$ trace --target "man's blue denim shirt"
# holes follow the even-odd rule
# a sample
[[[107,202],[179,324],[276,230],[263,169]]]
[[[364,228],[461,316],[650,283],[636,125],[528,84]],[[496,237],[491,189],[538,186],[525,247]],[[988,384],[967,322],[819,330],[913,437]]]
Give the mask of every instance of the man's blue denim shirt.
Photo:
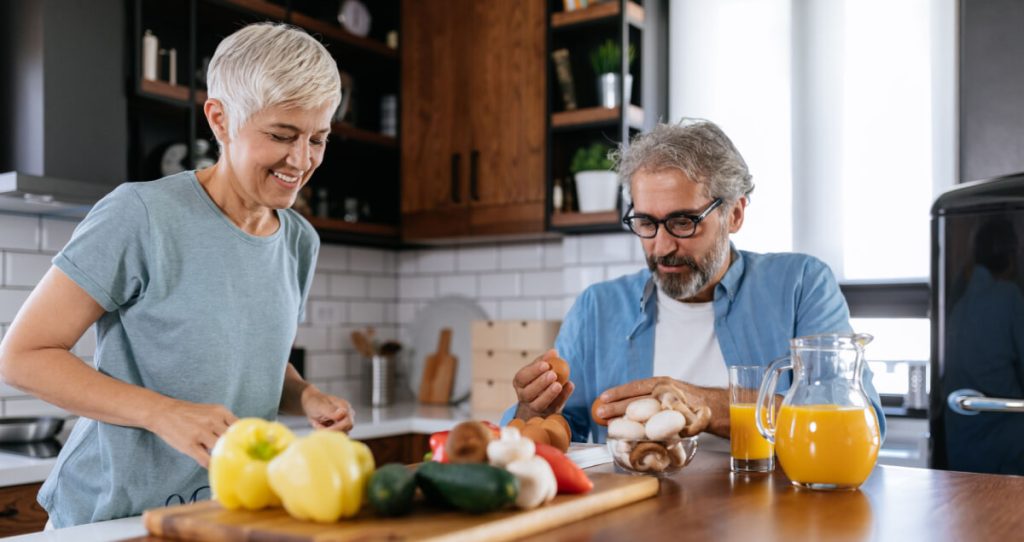
[[[715,331],[726,365],[768,365],[772,360],[789,354],[789,339],[823,333],[850,333],[849,312],[844,298],[828,266],[814,257],[794,253],[760,254],[732,249],[733,262],[714,291]],[[636,380],[652,377],[657,300],[652,274],[646,269],[637,273],[593,285],[579,296],[563,322],[555,345],[559,353],[570,365],[570,377],[576,387],[562,411],[572,428],[574,441],[585,442],[590,432],[594,442],[605,442],[607,428],[591,422],[590,405],[604,390]],[[863,387],[876,411],[883,439],[885,434],[885,420],[879,397],[872,384],[872,372],[864,363]],[[789,389],[789,373],[784,373],[779,384],[779,392]],[[515,405],[504,414],[502,426],[512,419],[515,411]]]

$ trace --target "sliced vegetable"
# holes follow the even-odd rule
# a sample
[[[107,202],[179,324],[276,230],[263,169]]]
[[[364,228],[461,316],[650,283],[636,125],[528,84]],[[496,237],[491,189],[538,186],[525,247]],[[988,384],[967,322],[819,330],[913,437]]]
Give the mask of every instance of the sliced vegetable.
[[[214,499],[227,509],[245,508],[251,510],[280,505],[281,501],[271,488],[267,476],[268,463],[288,447],[294,440],[294,434],[283,424],[256,418],[244,418],[233,423],[217,441],[211,454],[209,469],[209,480]]]
[[[428,462],[420,466],[416,474],[416,480],[428,503],[455,508],[472,513],[485,513],[503,508],[515,502],[519,492],[519,484],[515,476],[506,470],[484,464],[444,464],[436,462]]]
[[[587,476],[584,471],[563,453],[551,446],[540,444],[536,444],[536,455],[547,461],[553,471],[557,484],[559,494],[574,494],[587,493],[593,489],[593,483]]]
[[[414,471],[404,465],[396,463],[390,463],[377,469],[370,479],[367,493],[368,499],[373,508],[381,515],[392,517],[405,515],[411,512],[415,493],[416,484]]]

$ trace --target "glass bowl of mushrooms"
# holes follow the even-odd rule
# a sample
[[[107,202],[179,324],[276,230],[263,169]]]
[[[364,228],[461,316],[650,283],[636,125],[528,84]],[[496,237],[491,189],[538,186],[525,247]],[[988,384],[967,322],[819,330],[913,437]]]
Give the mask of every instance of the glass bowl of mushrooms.
[[[708,427],[712,413],[707,406],[693,404],[681,389],[671,384],[663,384],[654,388],[650,396],[637,399],[629,403],[624,416],[608,420],[608,431],[607,446],[617,466],[630,473],[666,477],[678,472],[691,462],[698,448],[699,433]]]

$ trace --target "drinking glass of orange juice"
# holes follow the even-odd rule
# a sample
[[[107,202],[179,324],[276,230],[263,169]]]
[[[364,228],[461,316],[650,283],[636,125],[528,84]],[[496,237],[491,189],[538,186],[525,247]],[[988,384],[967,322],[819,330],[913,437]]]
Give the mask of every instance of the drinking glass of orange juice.
[[[768,369],[757,398],[755,421],[761,434],[770,442],[774,443],[781,468],[795,486],[821,490],[856,489],[867,479],[875,466],[880,446],[880,432],[878,419],[863,389],[864,346],[873,339],[870,335],[825,334],[791,339],[791,355],[774,361]],[[780,375],[787,370],[792,370],[792,385],[785,395],[777,415],[774,411],[774,397]]]
[[[763,366],[745,365],[729,365],[730,431],[731,450],[730,467],[733,472],[771,472],[774,468],[774,446],[759,433],[755,420],[756,400],[765,370]]]

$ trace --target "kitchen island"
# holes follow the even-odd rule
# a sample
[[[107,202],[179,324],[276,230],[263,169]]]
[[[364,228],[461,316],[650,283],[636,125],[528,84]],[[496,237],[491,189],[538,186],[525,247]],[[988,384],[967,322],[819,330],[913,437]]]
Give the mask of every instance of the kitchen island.
[[[691,465],[673,477],[661,481],[659,496],[532,537],[531,540],[741,540],[746,541],[841,540],[897,540],[901,542],[920,540],[1015,540],[1024,532],[1024,517],[1016,506],[1024,492],[1024,477],[985,475],[879,465],[859,491],[830,493],[799,490],[791,486],[780,469],[769,475],[735,475],[728,471],[728,454],[714,452],[699,452]],[[135,522],[138,533],[142,533],[141,518],[130,518],[117,524],[110,534],[125,535],[126,522]],[[23,540],[72,540],[39,534]],[[587,472],[610,472],[613,467],[609,464],[591,468]],[[95,541],[103,539],[100,524],[91,526]],[[128,539],[138,542],[162,540],[154,537],[140,536]]]

